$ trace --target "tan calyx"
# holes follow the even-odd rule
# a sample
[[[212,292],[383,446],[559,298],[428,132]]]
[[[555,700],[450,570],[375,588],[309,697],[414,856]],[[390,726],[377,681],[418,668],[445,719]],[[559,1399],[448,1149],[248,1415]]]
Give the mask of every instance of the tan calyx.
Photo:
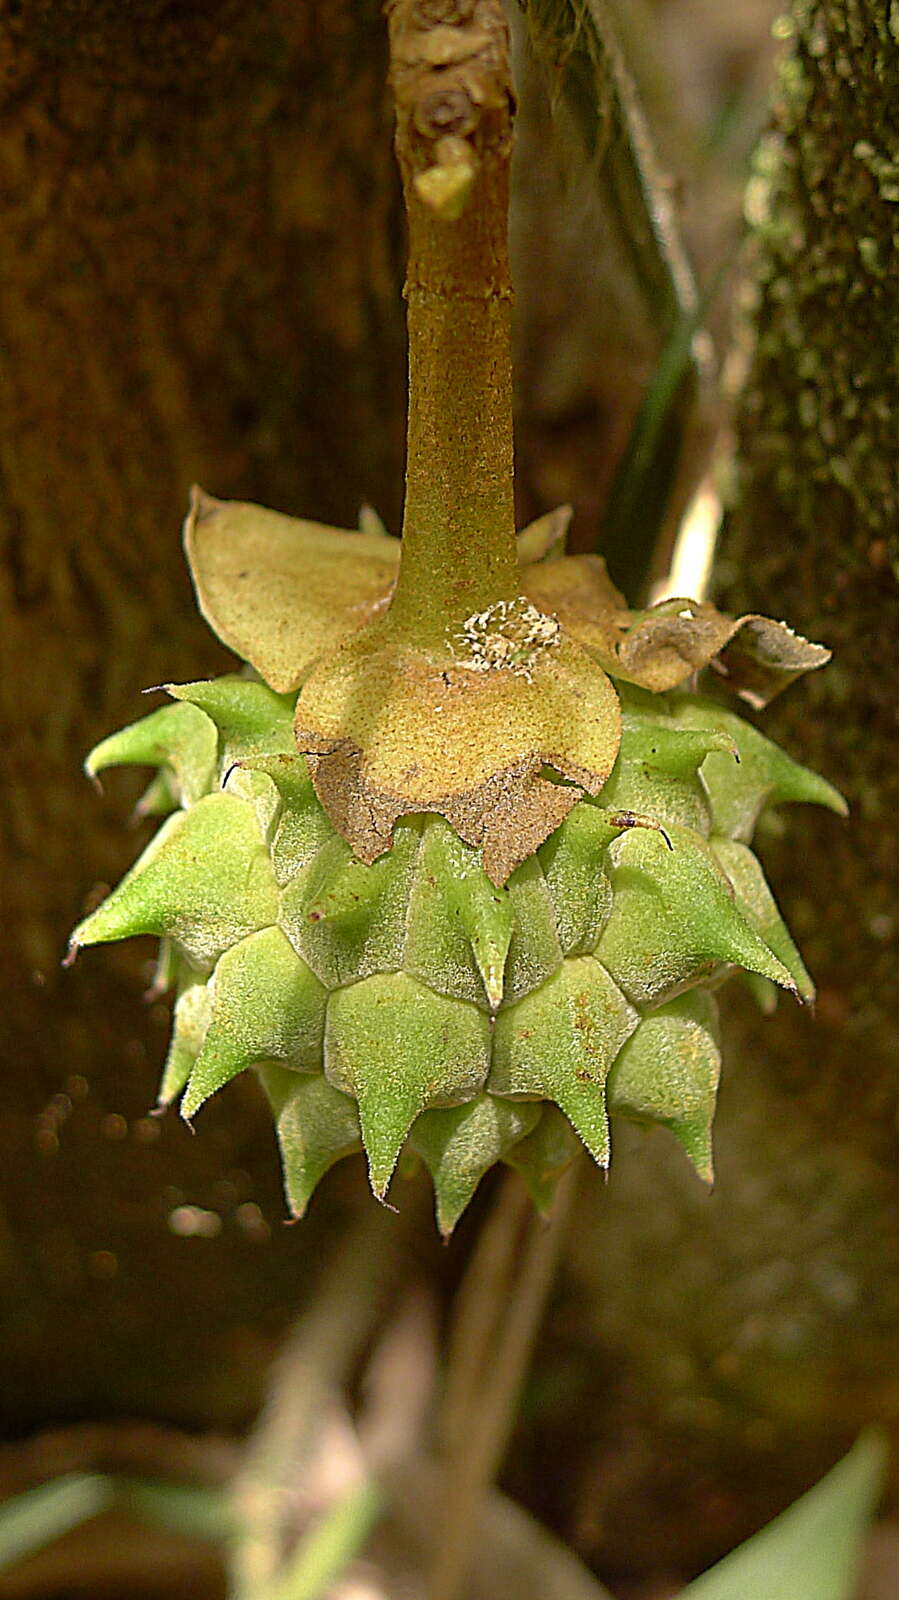
[[[356,634],[312,671],[298,697],[295,728],[298,748],[308,756],[316,790],[331,819],[363,861],[372,861],[390,846],[395,820],[407,813],[440,812],[468,844],[482,847],[486,872],[497,885],[557,827],[584,791],[596,795],[612,771],[620,740],[620,708],[609,677],[551,620],[526,604],[513,614],[521,628],[509,635],[479,617],[467,619],[466,650],[449,640],[443,653],[414,647],[397,635],[389,614]],[[523,643],[531,629],[550,635]],[[545,767],[568,783],[544,775]]]

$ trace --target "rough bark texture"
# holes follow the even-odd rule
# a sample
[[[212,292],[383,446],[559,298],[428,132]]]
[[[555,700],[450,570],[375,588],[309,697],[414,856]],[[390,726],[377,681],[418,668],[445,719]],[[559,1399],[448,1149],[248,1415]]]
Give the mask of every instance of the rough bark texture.
[[[772,605],[800,628],[834,648],[835,664],[775,705],[765,725],[802,758],[826,771],[844,789],[853,811],[849,826],[833,828],[815,818],[803,819],[801,850],[772,834],[768,855],[820,986],[817,1023],[787,1010],[769,1036],[768,1054],[780,1085],[800,1095],[827,1139],[888,1169],[895,1162],[899,1043],[897,887],[899,883],[899,715],[899,150],[896,145],[896,111],[899,104],[899,18],[897,8],[866,0],[800,0],[794,11],[795,39],[780,79],[776,129],[763,153],[768,185],[758,229],[757,345],[740,417],[742,502],[727,537],[728,601]]]
[[[899,855],[899,480],[899,154],[895,141],[899,99],[899,15],[876,0],[801,0],[794,8],[794,42],[780,78],[776,129],[763,155],[769,187],[759,224],[755,353],[741,414],[742,500],[726,542],[729,602],[767,605],[834,649],[835,663],[773,707],[765,726],[803,759],[827,772],[845,791],[853,812],[846,827],[805,816],[782,834],[773,831],[765,854],[820,987],[816,1020],[784,1008],[764,1038],[746,1017],[734,1046],[742,1056],[762,1058],[778,1095],[801,1108],[808,1138],[819,1143],[822,1171],[848,1153],[871,1172],[871,1185],[888,1181],[893,1205],[874,1234],[845,1218],[855,1237],[858,1271],[870,1277],[853,1322],[852,1351],[873,1357],[874,1406],[899,1419],[896,1393],[879,1387],[875,1360],[899,1313],[899,1226],[894,1175],[899,1084],[899,991],[897,987]]]
[[[899,28],[895,10],[870,0],[799,0],[792,9],[794,36],[777,86],[774,123],[750,197],[754,213],[755,344],[740,416],[741,495],[720,555],[721,588],[729,609],[771,612],[834,648],[835,663],[791,689],[760,720],[766,732],[842,787],[853,809],[848,823],[800,808],[785,814],[760,841],[766,867],[820,990],[815,1015],[782,1001],[774,1018],[763,1018],[733,984],[728,988],[724,1083],[716,1129],[716,1186],[708,1199],[659,1139],[631,1153],[620,1136],[609,1186],[575,1244],[576,1275],[590,1297],[600,1355],[594,1399],[581,1399],[590,1435],[577,1515],[582,1546],[595,1552],[609,1577],[666,1562],[674,1574],[708,1562],[810,1484],[870,1418],[899,1428],[895,1357],[899,1318],[899,1186],[896,1175],[899,1026],[897,978],[899,611],[896,460],[899,441],[896,108],[899,103]],[[542,1369],[547,1383],[554,1358],[565,1371],[564,1325],[558,1325]]]
[[[268,0],[251,10],[226,0],[174,6],[161,0],[28,0],[4,8],[0,29],[4,98],[0,131],[0,197],[5,221],[0,286],[0,598],[4,692],[3,880],[2,1273],[2,1423],[8,1428],[68,1416],[129,1412],[193,1422],[246,1416],[260,1385],[267,1332],[296,1298],[300,1263],[315,1246],[316,1226],[285,1233],[270,1119],[242,1087],[195,1141],[174,1119],[148,1121],[167,1027],[164,1007],[141,1007],[151,946],[99,954],[60,974],[65,938],[92,883],[117,879],[138,842],[120,825],[140,783],[115,776],[101,802],[80,774],[81,757],[103,732],[144,714],[143,686],[218,670],[226,659],[196,615],[177,536],[190,482],[346,525],[368,497],[398,526],[404,410],[400,197],[393,164],[384,29],[378,0]],[[176,1237],[167,1219],[182,1203],[201,1206],[217,1236]]]

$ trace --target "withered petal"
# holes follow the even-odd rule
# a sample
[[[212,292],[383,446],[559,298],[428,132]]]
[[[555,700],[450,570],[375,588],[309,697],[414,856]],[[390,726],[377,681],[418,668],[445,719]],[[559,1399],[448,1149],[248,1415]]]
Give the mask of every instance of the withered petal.
[[[657,693],[673,688],[704,667],[712,664],[728,681],[729,687],[760,709],[797,676],[821,666],[831,658],[828,649],[803,639],[784,623],[755,614],[734,618],[717,610],[712,604],[673,598],[644,613],[617,645],[618,675]]]
[[[785,624],[759,615],[749,614],[739,620],[738,627],[716,664],[728,680],[728,686],[755,709],[761,709],[799,675],[823,666],[831,659],[832,652],[824,646],[807,640]]]
[[[561,555],[564,550],[564,544],[573,514],[573,506],[565,504],[543,515],[521,530],[517,536],[517,552],[519,564],[523,566],[543,560],[555,553]]]
[[[614,662],[616,645],[631,618],[626,599],[610,580],[603,558],[592,555],[579,555],[527,566],[522,573],[523,591],[541,611],[554,614],[568,633],[593,654],[602,655]]]

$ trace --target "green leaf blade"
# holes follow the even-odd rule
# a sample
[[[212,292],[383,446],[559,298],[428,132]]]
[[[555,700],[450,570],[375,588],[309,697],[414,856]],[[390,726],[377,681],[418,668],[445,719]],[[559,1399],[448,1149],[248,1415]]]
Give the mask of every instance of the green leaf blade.
[[[0,1506],[0,1574],[7,1571],[107,1508],[111,1501],[113,1492],[110,1480],[98,1474],[77,1474],[64,1476],[19,1495]]]
[[[874,1514],[886,1474],[887,1448],[883,1435],[872,1429],[861,1436],[851,1450],[823,1480],[760,1532],[683,1590],[681,1600],[820,1600],[854,1600],[864,1540]]]

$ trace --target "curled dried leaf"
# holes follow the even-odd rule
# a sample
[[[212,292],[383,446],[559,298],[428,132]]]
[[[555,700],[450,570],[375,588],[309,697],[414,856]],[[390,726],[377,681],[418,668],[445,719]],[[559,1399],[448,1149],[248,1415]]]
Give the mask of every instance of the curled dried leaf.
[[[249,662],[272,689],[284,693],[295,690],[315,660],[383,611],[389,600],[399,565],[399,541],[376,531],[346,531],[296,519],[252,504],[216,500],[194,486],[184,530],[185,547],[201,611],[221,641]]]
[[[733,635],[714,665],[727,679],[728,686],[755,709],[761,709],[795,678],[825,665],[831,658],[830,650],[795,633],[787,624],[757,615],[747,615],[739,620]]]
[[[674,597],[642,612],[631,612],[608,576],[603,560],[594,556],[578,556],[528,567],[523,574],[524,591],[539,608],[554,613],[567,633],[579,642],[608,673],[656,693],[673,689],[710,664],[728,680],[729,687],[759,709],[796,677],[825,664],[831,652],[804,639],[783,623],[753,614],[734,619],[707,602]]]
[[[756,707],[762,708],[796,677],[823,664],[831,657],[827,649],[797,636],[786,624],[751,613],[736,619],[718,611],[712,604],[673,598],[641,614],[618,645],[619,675],[655,692],[674,688],[692,674],[711,664],[728,679],[730,687]]]

